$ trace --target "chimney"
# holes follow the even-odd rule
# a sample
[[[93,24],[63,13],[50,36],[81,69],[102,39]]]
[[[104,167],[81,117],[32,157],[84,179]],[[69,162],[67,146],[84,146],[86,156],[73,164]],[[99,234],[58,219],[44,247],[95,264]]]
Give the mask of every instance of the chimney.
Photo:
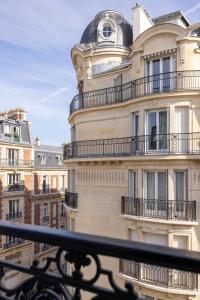
[[[153,23],[145,9],[140,5],[137,2],[136,5],[132,10],[133,10],[133,41],[143,32],[149,28],[153,26]]]
[[[8,118],[10,118],[18,121],[22,121],[27,120],[27,112],[22,108],[16,107],[18,108],[13,109],[8,111]]]
[[[41,145],[41,141],[40,141],[39,137],[36,137],[35,142],[34,141],[35,146],[39,147]]]

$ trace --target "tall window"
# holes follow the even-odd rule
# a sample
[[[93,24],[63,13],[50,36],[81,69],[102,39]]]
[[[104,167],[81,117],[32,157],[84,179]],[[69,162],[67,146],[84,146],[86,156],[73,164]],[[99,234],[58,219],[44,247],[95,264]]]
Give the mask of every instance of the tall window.
[[[8,185],[19,185],[20,183],[20,174],[13,173],[15,174],[8,174]]]
[[[132,119],[132,128],[133,144],[133,152],[135,152],[139,150],[139,115],[140,114],[137,113],[133,114]]]
[[[42,179],[42,192],[44,193],[48,193],[49,192],[48,177],[47,175],[44,175]]]
[[[148,92],[152,92],[153,91],[154,93],[162,91],[166,92],[170,90],[174,85],[174,81],[175,79],[172,73],[169,73],[174,71],[174,60],[172,56],[168,56],[168,57],[159,58],[147,61],[146,73],[148,77],[147,78],[147,86]]]
[[[7,164],[10,165],[18,165],[19,151],[20,150],[14,149],[7,149]]]
[[[146,150],[155,150],[164,151],[168,149],[168,139],[167,135],[168,131],[168,121],[167,110],[163,110],[159,111],[151,111],[147,112],[147,130],[146,128],[147,136],[147,145]]]
[[[49,220],[49,204],[48,203],[44,203],[42,207],[42,218],[43,222],[48,222]]]
[[[13,219],[20,218],[21,216],[20,200],[18,199],[14,200],[9,200],[8,203],[8,209],[6,217],[7,221],[9,219]]]
[[[137,194],[137,173],[133,170],[129,170],[129,196],[135,199],[135,197],[136,199],[138,195]]]

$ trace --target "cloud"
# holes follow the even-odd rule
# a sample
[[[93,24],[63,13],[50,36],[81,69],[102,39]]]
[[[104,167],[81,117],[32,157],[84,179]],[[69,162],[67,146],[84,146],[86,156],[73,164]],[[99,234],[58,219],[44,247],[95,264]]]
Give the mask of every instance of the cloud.
[[[69,90],[69,87],[63,87],[61,88],[60,88],[55,91],[49,95],[45,98],[41,100],[42,103],[46,103],[50,98],[55,98],[57,96],[62,94],[68,90]]]
[[[188,9],[185,13],[185,15],[188,15],[194,13],[200,9],[200,1],[193,6]]]

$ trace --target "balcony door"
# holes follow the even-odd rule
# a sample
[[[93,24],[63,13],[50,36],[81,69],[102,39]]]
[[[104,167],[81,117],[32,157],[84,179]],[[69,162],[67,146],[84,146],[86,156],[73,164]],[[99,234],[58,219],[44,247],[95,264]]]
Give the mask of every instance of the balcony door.
[[[156,172],[152,171],[146,171],[145,174],[144,178],[145,186],[144,193],[145,197],[143,207],[144,212],[144,216],[152,218],[166,218],[167,210],[167,187],[168,183],[167,182],[167,172],[165,171],[160,171]]]
[[[130,198],[126,205],[130,206],[126,209],[133,215],[137,215],[137,214],[139,207],[139,202],[137,194],[137,173],[133,170],[129,170],[129,174],[128,172],[129,178],[129,196]]]
[[[167,132],[168,134],[168,117],[167,110],[161,110],[159,111],[151,111],[147,112],[146,129],[147,136],[146,137],[146,149],[147,153],[154,153],[159,151],[160,153],[165,152],[167,151],[169,146],[168,137]]]
[[[175,216],[173,217],[177,217],[176,216],[180,219],[185,219],[186,214],[187,212],[185,211],[186,207],[185,202],[187,199],[187,172],[185,171],[176,171],[175,174],[175,199],[176,205]]]
[[[7,164],[11,166],[12,165],[16,165],[18,164],[19,152],[17,149],[7,149]]]
[[[155,93],[166,92],[171,90],[173,86],[173,74],[170,72],[173,72],[173,57],[169,56],[167,57],[159,58],[147,61],[146,74],[147,74],[146,81],[146,93]]]
[[[187,153],[189,149],[188,147],[189,145],[189,141],[190,139],[188,133],[188,108],[186,107],[176,107],[175,110],[175,132],[173,140],[174,142],[173,141],[174,152],[177,153]]]
[[[132,116],[132,147],[133,147],[132,151],[135,155],[139,150],[139,115],[138,113],[134,113]]]

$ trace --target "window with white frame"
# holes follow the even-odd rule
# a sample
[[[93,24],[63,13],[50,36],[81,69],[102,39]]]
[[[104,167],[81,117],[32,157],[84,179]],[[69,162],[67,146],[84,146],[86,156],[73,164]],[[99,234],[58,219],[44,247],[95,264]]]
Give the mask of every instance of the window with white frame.
[[[7,150],[6,148],[6,163],[9,165],[17,165],[18,163],[19,154],[19,150],[17,149],[8,148]]]
[[[20,199],[16,199],[14,200],[10,200],[8,201],[7,212],[6,218],[7,220],[9,219],[13,219],[20,218],[22,216],[21,213],[21,204]]]
[[[132,197],[134,199],[138,197],[137,188],[137,172],[133,170],[129,170],[128,174],[129,182],[129,197]]]
[[[8,185],[19,185],[20,183],[20,174],[16,173],[11,173],[13,174],[8,174],[7,181],[8,181]]]
[[[168,113],[167,109],[161,109],[163,110],[148,111],[146,115],[146,133],[147,137],[146,144],[146,151],[163,151],[165,152],[169,147],[169,143],[167,133],[168,135]]]
[[[42,207],[42,218],[43,222],[48,221],[49,221],[49,204],[48,203],[44,203]]]
[[[5,124],[4,129],[5,136],[6,135],[11,135],[12,133],[12,126],[7,124]]]
[[[46,165],[46,155],[42,154],[41,153],[40,159],[40,163],[44,165],[45,163]]]
[[[146,61],[146,73],[147,79],[146,83],[147,93],[151,92],[156,93],[160,93],[158,92],[163,91],[165,92],[169,91],[174,87],[175,83],[175,77],[173,73],[175,69],[175,59],[173,55],[169,55],[171,56],[167,56],[153,59],[149,60]]]
[[[43,175],[42,180],[42,193],[48,193],[49,191],[49,179],[47,175]]]

